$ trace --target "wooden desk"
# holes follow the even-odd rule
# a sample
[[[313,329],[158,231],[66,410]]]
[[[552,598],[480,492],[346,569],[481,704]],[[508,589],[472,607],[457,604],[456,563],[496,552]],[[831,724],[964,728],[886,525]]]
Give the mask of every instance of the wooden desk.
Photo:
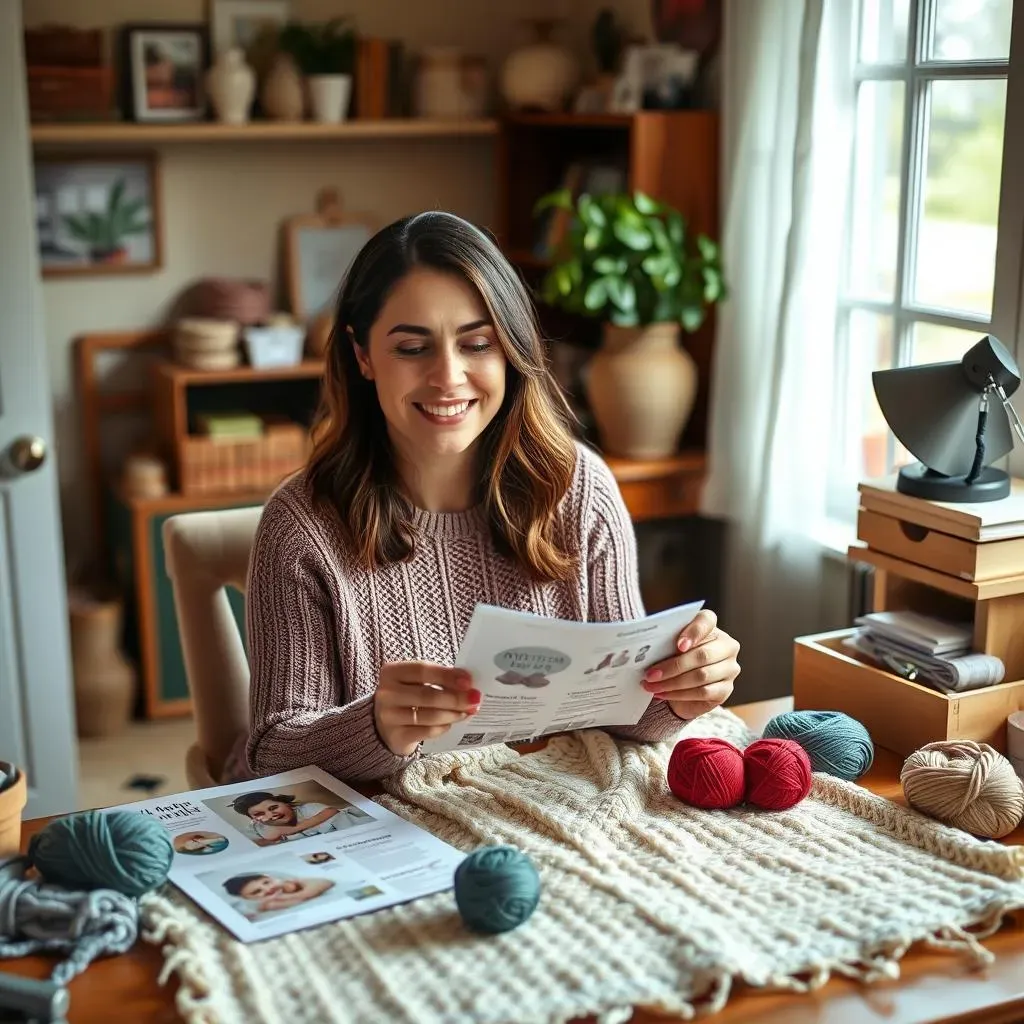
[[[984,971],[972,971],[959,955],[914,951],[902,961],[900,980],[865,986],[838,978],[811,995],[737,991],[723,1012],[709,1019],[717,1024],[755,1021],[759,1024],[962,1024],[1010,1024],[1024,1020],[1024,913],[984,944],[997,956],[993,965]],[[160,1024],[179,1020],[173,1006],[174,982],[160,990],[155,981],[162,962],[158,949],[140,942],[128,954],[95,963],[72,983],[69,1024],[130,1024]],[[864,784],[878,794],[903,803],[898,776],[901,760],[881,750]],[[757,732],[773,715],[792,707],[787,698],[732,708]],[[38,977],[49,974],[50,963],[38,957],[0,963],[0,969]],[[639,1012],[633,1024],[665,1024],[666,1018]],[[24,841],[45,824],[45,819],[26,823]],[[1024,827],[1005,839],[1009,843],[1024,843]]]

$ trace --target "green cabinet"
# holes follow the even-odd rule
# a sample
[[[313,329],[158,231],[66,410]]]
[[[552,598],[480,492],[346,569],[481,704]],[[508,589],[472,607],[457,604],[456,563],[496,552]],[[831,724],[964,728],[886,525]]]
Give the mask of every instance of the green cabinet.
[[[171,582],[167,574],[162,539],[163,524],[171,516],[193,511],[252,506],[262,502],[253,498],[233,500],[194,498],[173,495],[152,499],[129,498],[110,492],[107,517],[108,551],[112,562],[111,569],[125,600],[125,652],[136,664],[139,676],[139,710],[144,717],[151,718],[190,714],[191,706]],[[229,587],[228,596],[244,642],[244,595]]]

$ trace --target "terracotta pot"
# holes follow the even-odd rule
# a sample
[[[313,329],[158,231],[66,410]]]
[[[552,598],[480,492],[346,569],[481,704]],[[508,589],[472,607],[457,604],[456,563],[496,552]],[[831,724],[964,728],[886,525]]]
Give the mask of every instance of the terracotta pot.
[[[605,453],[610,455],[638,460],[663,458],[674,454],[693,407],[697,386],[697,370],[693,358],[679,345],[679,326],[674,323],[659,323],[643,327],[621,327],[605,324],[602,347],[591,360],[586,377],[585,389]]]
[[[299,121],[303,119],[305,101],[302,78],[290,56],[280,52],[275,58],[271,70],[260,91],[260,101],[264,111],[269,119],[287,121]]]
[[[25,773],[19,769],[16,781],[8,788],[0,792],[0,856],[19,853],[20,847],[22,814],[27,801],[27,786]]]
[[[119,732],[129,723],[135,698],[136,672],[120,648],[123,611],[120,599],[98,597],[82,594],[72,594],[69,599],[70,631],[78,735],[85,737],[108,736]]]

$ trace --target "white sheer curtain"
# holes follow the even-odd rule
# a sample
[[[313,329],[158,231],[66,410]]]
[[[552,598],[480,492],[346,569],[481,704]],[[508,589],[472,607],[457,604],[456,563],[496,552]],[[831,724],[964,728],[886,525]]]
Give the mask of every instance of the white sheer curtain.
[[[725,604],[720,613],[723,627],[742,641],[744,670],[737,693],[748,699],[788,692],[793,636],[821,628],[822,547],[815,539],[824,522],[836,340],[836,312],[845,223],[853,125],[852,50],[852,5],[846,0],[726,0],[723,63],[724,260],[732,295],[719,311],[711,401],[710,474],[704,497],[704,512],[731,520]]]

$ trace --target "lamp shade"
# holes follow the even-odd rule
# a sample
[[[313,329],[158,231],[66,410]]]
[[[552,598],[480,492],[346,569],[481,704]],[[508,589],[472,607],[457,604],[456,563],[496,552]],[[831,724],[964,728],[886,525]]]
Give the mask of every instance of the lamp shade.
[[[987,336],[970,348],[961,361],[928,364],[877,371],[872,374],[874,390],[882,413],[897,439],[922,465],[915,470],[901,472],[901,482],[911,487],[925,475],[928,496],[935,496],[936,484],[943,478],[956,478],[959,490],[947,500],[990,500],[999,495],[991,488],[985,493],[982,480],[974,491],[964,490],[963,477],[1010,454],[1014,444],[1010,418],[1003,401],[1021,385],[1020,373],[1011,355],[995,337]],[[986,481],[995,484],[998,470],[986,470]],[[982,395],[1002,396],[986,402],[984,415]],[[1005,489],[1000,471],[998,491]]]

